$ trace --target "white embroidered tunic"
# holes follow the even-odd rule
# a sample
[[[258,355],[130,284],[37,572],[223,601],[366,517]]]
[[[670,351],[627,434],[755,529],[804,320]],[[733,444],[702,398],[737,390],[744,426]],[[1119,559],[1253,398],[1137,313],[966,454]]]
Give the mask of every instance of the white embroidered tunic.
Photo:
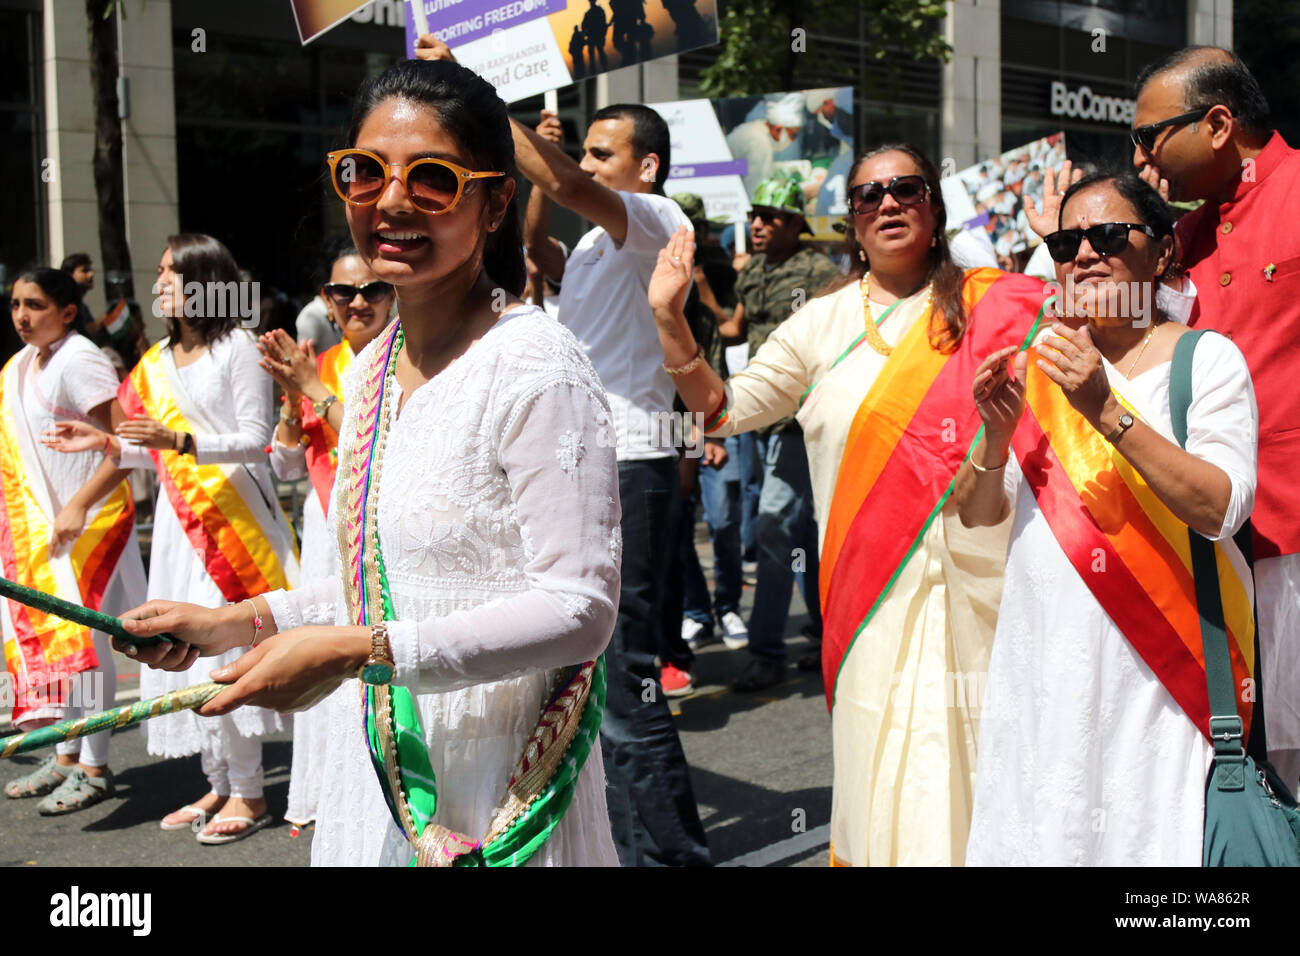
[[[394,682],[414,691],[438,786],[436,822],[476,839],[482,837],[560,669],[599,656],[612,633],[618,594],[620,548],[617,468],[608,406],[599,378],[571,333],[535,307],[520,307],[508,313],[461,357],[409,396],[399,415],[400,388],[397,384],[376,492],[378,533],[396,613],[389,631],[397,666]],[[313,854],[314,865],[405,865],[412,852],[390,817],[364,741],[358,681],[350,678],[330,700],[330,727]],[[617,865],[608,820],[601,752],[592,748],[565,817],[532,862],[538,865]],[[339,576],[267,596],[279,631],[306,624],[349,624]],[[354,377],[389,336],[385,332],[354,361],[345,392],[341,457],[357,431]],[[332,527],[341,508],[341,480],[329,513]]]

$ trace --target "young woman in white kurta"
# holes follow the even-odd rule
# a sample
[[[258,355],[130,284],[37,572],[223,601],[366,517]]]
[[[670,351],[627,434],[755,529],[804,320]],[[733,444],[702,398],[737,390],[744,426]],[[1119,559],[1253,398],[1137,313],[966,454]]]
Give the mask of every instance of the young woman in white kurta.
[[[10,412],[21,414],[30,443],[24,442],[33,462],[26,479],[41,482],[52,520],[101,464],[101,455],[93,450],[65,456],[38,440],[57,420],[67,418],[106,426],[119,382],[112,364],[91,341],[59,321],[58,311],[76,313],[70,303],[59,311],[54,288],[44,289],[39,281],[62,284],[61,273],[50,277],[51,270],[36,270],[15,280],[12,315],[25,347],[9,361],[21,389]],[[78,675],[78,702],[54,703],[27,713],[28,722],[64,719],[112,707],[116,691],[116,667],[106,634],[92,630],[98,666]],[[117,616],[138,603],[147,586],[136,534],[133,527],[103,593],[100,610]],[[98,776],[108,774],[109,731],[56,745],[56,774],[67,775],[78,763],[85,772]],[[10,639],[11,624],[4,600],[0,601],[6,640]],[[20,783],[9,795],[24,795],[29,788]],[[59,595],[80,604],[79,594]]]
[[[525,284],[521,237],[513,196],[513,151],[506,107],[483,79],[449,62],[404,61],[367,83],[358,96],[351,142],[401,170],[429,154],[489,175],[431,212],[428,193],[409,192],[398,174],[346,209],[356,247],[378,277],[397,286],[403,346],[393,359],[390,416],[368,473],[375,496],[377,541],[394,602],[386,633],[396,683],[415,697],[439,793],[435,823],[481,839],[559,673],[601,654],[612,633],[619,585],[620,538],[617,471],[608,406],[599,380],[573,334],[517,299]],[[270,636],[222,677],[235,685],[202,709],[215,714],[247,702],[300,710],[342,686],[345,706],[331,711],[332,729],[313,852],[316,864],[406,863],[414,851],[395,828],[367,751],[356,676],[382,634],[350,620],[338,576],[253,599]],[[565,816],[531,862],[540,865],[617,865],[605,801],[602,757],[593,743]],[[250,641],[247,612],[151,601],[127,627],[139,634],[170,630],[194,646],[150,649],[140,659],[165,668],[185,668],[203,650],[209,653]],[[371,422],[361,426],[358,369],[365,368],[385,334],[357,358],[345,396],[340,453],[372,435]],[[340,513],[342,481],[336,483],[331,513]]]
[[[171,320],[173,336],[162,347],[195,416],[193,454],[196,463],[237,465],[251,481],[266,516],[261,530],[289,580],[296,583],[298,572],[293,535],[275,496],[265,450],[272,431],[272,384],[258,365],[260,357],[253,334],[237,326],[237,316],[193,316],[186,319],[184,285],[223,281],[239,275],[236,264],[224,246],[209,236],[172,236],[158,266],[161,310]],[[206,840],[238,838],[267,823],[260,736],[283,729],[280,716],[268,709],[252,708],[214,720],[203,720],[188,710],[153,719],[143,726],[149,753],[168,758],[199,753],[210,792],[163,818],[163,829],[185,829],[198,820]],[[178,597],[210,608],[223,605],[227,600],[185,531],[166,491],[160,491],[155,508],[149,567],[148,597]],[[155,468],[149,449],[176,448],[177,433],[150,418],[141,417],[121,422],[112,446],[117,462],[107,462],[77,496],[81,504],[95,496],[97,480],[115,469]],[[212,670],[236,660],[242,652],[234,649],[217,659],[205,659],[192,673],[183,675],[143,669],[140,693],[147,698],[206,680]],[[105,436],[65,423],[59,424],[67,442],[103,441]]]

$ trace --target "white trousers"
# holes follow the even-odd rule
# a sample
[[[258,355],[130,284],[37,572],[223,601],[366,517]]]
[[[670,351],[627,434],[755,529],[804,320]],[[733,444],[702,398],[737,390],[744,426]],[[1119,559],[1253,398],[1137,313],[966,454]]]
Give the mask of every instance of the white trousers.
[[[263,797],[262,741],[258,736],[241,736],[235,729],[232,721],[218,718],[212,722],[221,726],[220,733],[204,733],[200,754],[202,769],[208,780],[211,791],[219,795],[250,799]]]
[[[117,675],[115,662],[108,635],[94,629],[92,635],[99,663],[96,668],[77,674],[73,679],[72,697],[61,719],[72,719],[97,713],[113,706],[116,693]],[[91,767],[105,767],[108,763],[111,731],[107,730],[92,735],[56,744],[56,752],[63,756],[79,756],[80,764]]]

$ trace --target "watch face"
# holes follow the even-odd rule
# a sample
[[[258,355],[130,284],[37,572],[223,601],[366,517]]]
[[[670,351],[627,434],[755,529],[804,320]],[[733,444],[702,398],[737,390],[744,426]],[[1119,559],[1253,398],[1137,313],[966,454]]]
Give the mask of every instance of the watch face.
[[[366,664],[362,669],[359,676],[363,683],[374,685],[390,683],[393,677],[393,665],[380,661],[375,661]]]
[[[1135,420],[1132,415],[1128,413],[1125,413],[1120,416],[1119,423],[1126,429],[1131,427],[1135,424]]]

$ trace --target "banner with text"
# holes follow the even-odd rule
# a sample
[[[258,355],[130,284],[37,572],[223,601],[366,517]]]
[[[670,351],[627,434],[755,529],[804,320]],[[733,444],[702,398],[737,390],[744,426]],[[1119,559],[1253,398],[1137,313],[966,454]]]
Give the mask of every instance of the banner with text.
[[[831,226],[847,213],[846,188],[853,157],[853,98],[850,86],[732,98],[687,100],[649,105],[663,116],[670,129],[672,167],[664,189],[669,195],[692,193],[701,196],[709,220],[733,223],[746,217],[755,186],[777,175],[797,177],[805,194],[808,222],[816,239],[837,240],[841,237]]]
[[[407,56],[413,56],[421,18],[425,27],[454,50],[457,60],[492,83],[507,103],[562,87],[581,78],[718,43],[716,0],[584,0],[406,0]]]

